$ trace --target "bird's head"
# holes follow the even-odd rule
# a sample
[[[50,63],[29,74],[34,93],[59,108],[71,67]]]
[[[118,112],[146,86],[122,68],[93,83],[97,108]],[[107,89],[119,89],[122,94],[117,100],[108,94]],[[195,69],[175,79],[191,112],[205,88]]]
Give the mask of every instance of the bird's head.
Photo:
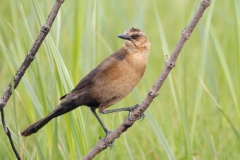
[[[127,47],[143,49],[145,49],[149,50],[150,48],[150,43],[147,38],[144,32],[139,29],[135,28],[132,27],[132,28],[127,31],[126,31],[123,33],[118,35],[119,38],[126,40],[125,44],[126,44]]]

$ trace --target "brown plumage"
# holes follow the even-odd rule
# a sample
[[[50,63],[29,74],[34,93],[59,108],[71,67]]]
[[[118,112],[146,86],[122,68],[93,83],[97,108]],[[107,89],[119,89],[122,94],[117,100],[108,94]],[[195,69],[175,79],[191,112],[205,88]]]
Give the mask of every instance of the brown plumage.
[[[116,103],[122,99],[130,93],[140,80],[145,71],[147,61],[150,50],[150,43],[144,33],[140,29],[132,28],[126,32],[117,36],[125,40],[125,46],[120,49],[106,59],[82,79],[72,91],[61,98],[63,101],[58,105],[54,111],[44,118],[31,125],[20,133],[24,136],[28,136],[36,132],[49,122],[52,118],[59,116],[68,112],[80,106],[84,105],[90,107],[92,111],[102,126],[105,132],[108,133],[109,132],[103,124],[98,116],[95,111],[96,108],[99,108],[99,113],[109,113],[113,112],[130,110],[132,110],[128,108],[124,108],[112,110],[105,110],[110,106]]]

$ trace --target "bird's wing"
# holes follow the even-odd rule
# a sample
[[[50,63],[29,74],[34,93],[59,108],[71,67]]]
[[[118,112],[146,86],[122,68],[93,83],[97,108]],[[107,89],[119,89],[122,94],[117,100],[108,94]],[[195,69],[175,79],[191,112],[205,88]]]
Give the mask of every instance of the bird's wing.
[[[109,57],[106,59],[101,63],[94,69],[81,80],[71,92],[72,93],[80,93],[89,88],[93,85],[96,80],[98,80],[98,79],[94,77],[96,77],[103,72],[108,69],[117,64],[117,61],[125,59],[124,58],[126,53],[127,53],[125,49],[123,48],[121,48],[121,49],[117,51]],[[66,94],[60,98],[60,100],[65,98],[68,94]]]
[[[98,73],[98,68],[96,68],[93,70],[82,79],[76,86],[72,91],[73,92],[78,91],[76,92],[80,92],[90,87],[93,83],[93,79]]]
[[[60,100],[64,99],[68,94],[73,93],[80,93],[87,89],[88,88],[93,84],[93,79],[96,75],[98,72],[98,67],[94,69],[83,78],[76,86],[71,92],[61,97],[60,96]]]

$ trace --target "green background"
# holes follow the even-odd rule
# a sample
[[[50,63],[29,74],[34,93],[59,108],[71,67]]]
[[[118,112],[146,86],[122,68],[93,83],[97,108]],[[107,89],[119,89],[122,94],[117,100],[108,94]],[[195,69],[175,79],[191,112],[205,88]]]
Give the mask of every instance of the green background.
[[[124,41],[116,36],[131,27],[141,28],[146,34],[151,44],[151,52],[146,71],[143,78],[133,92],[123,100],[110,108],[120,108],[126,106],[131,106],[142,102],[164,67],[166,59],[166,55],[170,56],[183,30],[190,21],[200,4],[200,0],[180,0],[176,1],[154,0],[106,0],[102,1],[92,0],[87,1],[71,0],[65,0],[49,34],[40,49],[34,61],[26,73],[4,110],[7,124],[12,132],[16,147],[22,158],[27,159],[81,159],[98,141],[99,137],[104,137],[104,132],[91,112],[87,107],[81,107],[70,113],[53,120],[45,127],[36,134],[27,138],[19,136],[19,132],[32,123],[51,112],[59,102],[59,97],[67,93],[89,72],[103,60],[123,45]],[[240,159],[240,64],[240,0],[230,0],[226,1],[214,0],[209,7],[184,47],[174,68],[148,110],[144,120],[136,123],[116,141],[113,150],[108,149],[99,154],[95,159],[195,159]],[[27,0],[23,1],[17,0],[2,1],[0,3],[0,96],[4,93],[10,81],[30,49],[49,13],[55,0]],[[15,158],[4,130],[0,128],[0,159],[6,160]],[[128,113],[117,113],[106,115],[99,115],[110,130],[114,130],[124,119]]]

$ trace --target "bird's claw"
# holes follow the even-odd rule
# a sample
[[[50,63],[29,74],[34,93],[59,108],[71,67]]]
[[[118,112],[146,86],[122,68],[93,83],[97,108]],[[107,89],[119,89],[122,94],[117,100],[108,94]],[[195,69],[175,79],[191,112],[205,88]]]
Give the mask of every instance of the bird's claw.
[[[129,121],[134,121],[138,120],[143,121],[145,117],[146,116],[142,113],[138,118],[132,118],[129,113],[129,115],[127,117]]]
[[[140,119],[140,122],[144,120],[145,116],[144,112],[143,114],[141,114],[138,118],[139,121]]]
[[[109,143],[108,140],[108,136],[111,132],[112,131],[107,131],[106,135],[103,140],[106,146],[109,147],[111,148],[109,149],[112,149],[114,145],[114,141]]]
[[[134,105],[136,106],[130,107],[129,113],[127,117],[129,121],[133,121],[140,120],[140,121],[144,120],[145,116],[143,113],[137,118],[132,118],[131,116],[131,112],[135,110],[135,109],[139,107],[139,104]]]

